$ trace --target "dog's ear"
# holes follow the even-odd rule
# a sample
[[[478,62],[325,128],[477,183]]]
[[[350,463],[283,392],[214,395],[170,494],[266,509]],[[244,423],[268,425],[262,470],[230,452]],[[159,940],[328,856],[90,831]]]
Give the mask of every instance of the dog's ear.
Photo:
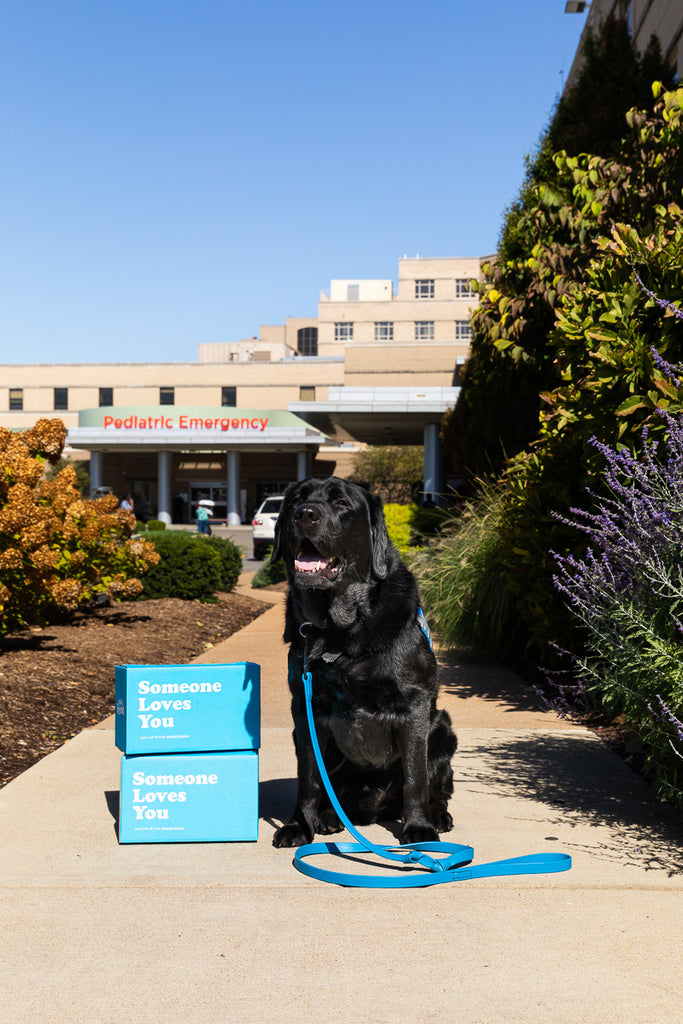
[[[367,494],[370,520],[371,546],[371,563],[373,574],[380,579],[385,579],[388,573],[387,556],[390,544],[381,498],[373,494]]]
[[[271,555],[270,563],[273,564],[278,561],[283,557],[282,544],[282,530],[281,526],[282,518],[282,509],[284,509],[284,502],[282,508],[275,525],[274,534],[274,540]]]
[[[274,535],[274,540],[270,562],[272,564],[284,557],[284,533],[288,507],[290,503],[290,496],[294,486],[290,484],[285,491],[279,514],[275,524]]]

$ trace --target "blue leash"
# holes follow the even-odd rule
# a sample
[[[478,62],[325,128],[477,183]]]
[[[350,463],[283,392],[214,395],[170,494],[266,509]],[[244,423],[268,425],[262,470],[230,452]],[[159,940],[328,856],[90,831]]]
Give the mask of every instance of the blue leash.
[[[296,849],[294,856],[294,866],[301,872],[319,880],[344,886],[376,888],[398,888],[421,887],[455,881],[492,876],[547,873],[565,871],[571,867],[571,856],[559,853],[533,854],[484,864],[464,867],[473,860],[474,852],[471,846],[438,841],[405,845],[395,848],[376,845],[361,834],[349,820],[338,800],[325,767],[315,727],[312,708],[312,674],[305,670],[302,676],[305,694],[307,718],[315,757],[322,780],[333,807],[345,827],[359,842],[325,842],[308,844]],[[343,856],[362,852],[373,854],[407,868],[424,868],[418,873],[402,871],[393,875],[362,875],[328,870],[308,862],[307,858],[323,854]],[[432,853],[446,855],[438,858],[431,857]]]

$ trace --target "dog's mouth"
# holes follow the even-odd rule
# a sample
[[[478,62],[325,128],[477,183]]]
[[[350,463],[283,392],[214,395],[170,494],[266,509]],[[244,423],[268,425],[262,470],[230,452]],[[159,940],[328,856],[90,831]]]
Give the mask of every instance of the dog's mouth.
[[[342,560],[335,556],[327,557],[309,540],[305,538],[294,561],[295,571],[299,579],[323,579],[332,581],[338,577],[343,568]]]

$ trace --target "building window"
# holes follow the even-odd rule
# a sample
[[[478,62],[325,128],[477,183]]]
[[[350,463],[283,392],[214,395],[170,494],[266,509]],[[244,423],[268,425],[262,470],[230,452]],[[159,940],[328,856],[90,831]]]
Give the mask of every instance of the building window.
[[[455,339],[459,341],[468,341],[471,339],[472,331],[470,322],[467,320],[457,320],[455,323]]]
[[[315,401],[315,386],[300,386],[299,391],[299,401]]]
[[[19,411],[23,410],[23,388],[9,388],[9,411]]]
[[[463,372],[465,368],[466,362],[465,358],[459,357],[456,362],[456,364],[453,381],[453,386],[459,387],[462,383],[463,376]]]
[[[465,278],[461,279],[455,279],[455,294],[456,298],[469,298],[473,296],[473,292],[470,279]]]
[[[175,391],[174,387],[160,387],[159,392],[159,405],[174,405],[175,399]]]
[[[335,333],[334,338],[335,341],[342,341],[349,342],[353,341],[353,322],[336,322],[334,326]]]
[[[223,386],[221,389],[221,405],[224,407],[236,407],[236,387],[232,386]]]
[[[375,322],[374,327],[374,341],[392,341],[394,336],[394,326],[393,322]]]
[[[99,387],[99,407],[109,407],[113,406],[113,388],[109,387]]]
[[[347,301],[358,301],[360,289],[359,284],[347,284]]]
[[[68,410],[68,388],[54,388],[54,393],[53,406],[54,410]]]
[[[297,351],[302,356],[318,356],[318,327],[306,327],[297,330]]]
[[[415,299],[434,299],[434,279],[422,279],[415,281]]]
[[[434,336],[434,321],[419,321],[415,323],[415,340],[433,340]]]

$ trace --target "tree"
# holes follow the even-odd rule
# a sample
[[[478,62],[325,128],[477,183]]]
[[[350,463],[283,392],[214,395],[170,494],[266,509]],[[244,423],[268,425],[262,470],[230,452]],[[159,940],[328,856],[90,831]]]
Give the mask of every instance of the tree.
[[[406,503],[411,501],[415,491],[420,486],[423,475],[423,448],[418,446],[373,446],[359,452],[354,456],[354,471],[351,477],[353,481],[367,487],[372,492],[380,495],[384,502]]]
[[[442,423],[442,441],[455,473],[470,483],[483,476],[501,474],[508,459],[525,449],[539,434],[540,393],[551,390],[559,382],[556,350],[547,343],[563,296],[579,285],[595,252],[595,242],[615,221],[640,222],[653,212],[646,209],[641,192],[633,191],[632,166],[637,176],[642,157],[637,124],[625,121],[628,109],[643,102],[654,78],[669,84],[672,74],[653,42],[641,58],[633,51],[624,22],[609,17],[586,45],[584,65],[576,84],[561,101],[533,159],[528,161],[526,178],[516,203],[506,212],[497,260],[484,267],[481,303],[473,318],[473,334],[470,357],[463,373],[460,400]],[[681,166],[669,159],[659,199],[665,202],[675,196]],[[593,177],[605,186],[588,204],[585,197],[592,193]],[[645,165],[640,166],[641,176],[647,177]],[[655,185],[650,174],[646,186]]]
[[[582,282],[566,292],[558,307],[556,323],[548,335],[545,358],[554,366],[554,385],[541,393],[537,438],[507,463],[504,478],[508,496],[502,526],[507,577],[517,594],[519,611],[537,641],[557,640],[567,620],[554,595],[552,551],[570,550],[574,544],[560,518],[572,507],[587,503],[586,487],[599,488],[595,451],[589,439],[639,450],[644,425],[654,434],[663,428],[657,410],[683,410],[683,394],[662,369],[660,357],[675,363],[683,360],[683,323],[673,303],[683,292],[680,254],[683,249],[683,227],[680,207],[670,199],[680,188],[683,165],[683,89],[667,92],[655,87],[658,98],[653,116],[634,110],[628,115],[634,134],[620,161],[604,161],[596,157],[569,158],[564,154],[557,155],[558,166],[571,170],[574,181],[574,205],[569,209],[550,207],[547,215],[564,218],[580,232],[583,222],[594,220],[602,233],[592,242],[593,256],[583,273]],[[625,223],[614,214],[625,214]]]

